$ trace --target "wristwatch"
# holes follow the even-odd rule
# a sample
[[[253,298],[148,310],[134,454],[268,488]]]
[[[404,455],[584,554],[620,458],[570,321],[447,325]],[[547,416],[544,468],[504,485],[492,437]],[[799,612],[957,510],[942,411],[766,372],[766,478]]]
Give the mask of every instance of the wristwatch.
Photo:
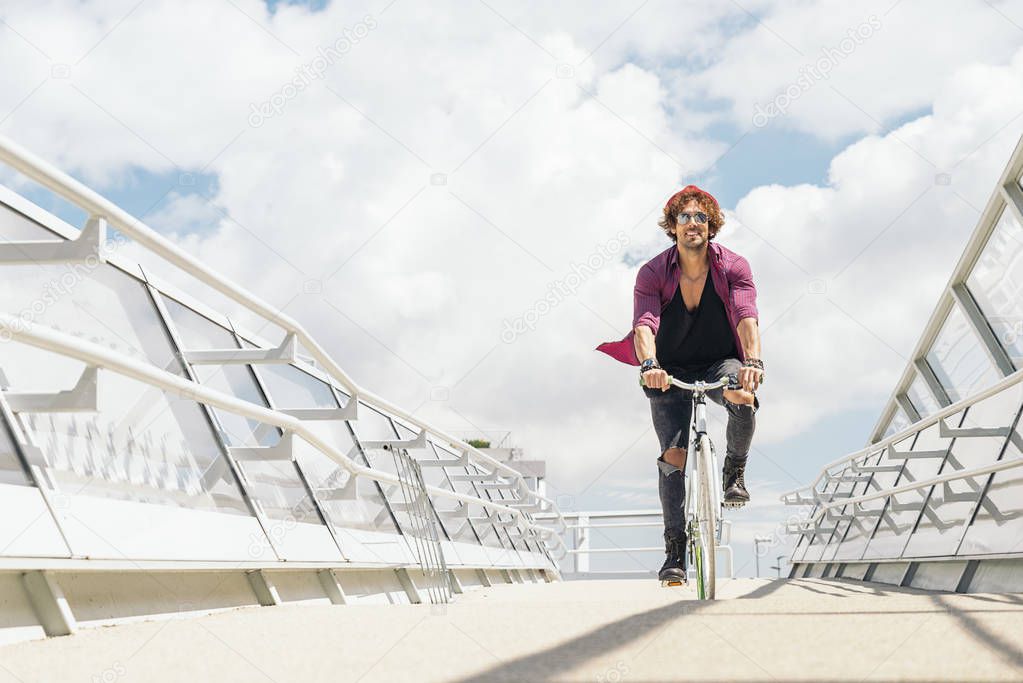
[[[655,358],[649,358],[641,362],[640,371],[641,375],[642,374],[649,370],[654,369],[659,369],[660,367]]]

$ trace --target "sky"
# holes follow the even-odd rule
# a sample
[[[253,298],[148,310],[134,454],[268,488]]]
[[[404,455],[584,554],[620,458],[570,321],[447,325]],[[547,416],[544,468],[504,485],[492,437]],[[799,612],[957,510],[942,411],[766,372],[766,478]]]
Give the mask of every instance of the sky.
[[[593,350],[598,343],[623,337],[631,324],[632,289],[638,266],[670,245],[655,223],[666,198],[692,181],[716,194],[728,216],[719,242],[749,259],[756,280],[766,376],[747,478],[754,502],[732,518],[737,574],[751,575],[753,535],[773,536],[769,557],[787,553],[780,529],[796,510],[780,505],[778,494],[811,481],[822,465],[864,445],[1023,128],[1023,1],[971,0],[636,2],[263,2],[259,0],[14,0],[0,9],[0,59],[19,66],[0,72],[0,132],[78,178],[306,326],[358,383],[452,433],[511,432],[511,442],[548,464],[548,490],[565,510],[657,508],[655,459],[659,450],[635,370]],[[0,178],[41,205],[78,223],[75,213],[5,170]],[[711,406],[712,436],[723,445],[724,410]]]

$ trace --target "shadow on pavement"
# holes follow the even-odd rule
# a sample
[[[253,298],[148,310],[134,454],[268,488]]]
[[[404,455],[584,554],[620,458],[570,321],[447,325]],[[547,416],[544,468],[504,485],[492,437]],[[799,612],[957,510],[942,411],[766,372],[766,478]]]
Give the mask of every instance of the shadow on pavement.
[[[700,612],[713,603],[702,601],[680,601],[633,615],[590,631],[560,645],[497,665],[477,675],[462,679],[459,683],[479,683],[497,680],[541,681],[557,679],[563,674],[588,661],[655,631],[681,615]],[[786,580],[775,580],[734,599],[755,599],[767,597],[790,582]]]

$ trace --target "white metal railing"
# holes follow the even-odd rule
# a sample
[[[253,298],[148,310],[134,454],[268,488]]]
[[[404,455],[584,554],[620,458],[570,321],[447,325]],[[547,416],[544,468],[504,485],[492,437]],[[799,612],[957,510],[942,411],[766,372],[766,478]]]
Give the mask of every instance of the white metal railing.
[[[787,492],[781,495],[781,502],[792,505],[820,504],[826,502],[827,493],[818,492],[817,488],[821,483],[835,479],[839,474],[833,474],[832,470],[846,471],[854,462],[869,456],[878,454],[890,447],[892,443],[897,443],[949,417],[978,402],[1001,392],[1023,381],[1023,370],[1019,370],[984,390],[950,405],[927,417],[916,422],[900,432],[892,435],[824,465],[817,477],[810,484]],[[804,493],[810,494],[810,498],[802,497]]]
[[[312,357],[356,398],[382,409],[422,429],[427,429],[434,435],[460,450],[468,452],[475,461],[485,464],[522,484],[522,494],[544,502],[549,509],[556,510],[556,505],[550,500],[529,489],[517,470],[483,453],[458,438],[435,428],[383,398],[358,385],[311,336],[300,323],[224,277],[113,203],[6,137],[0,135],[0,160],[93,216],[101,217],[141,246],[264,319],[291,333]]]
[[[419,429],[421,436],[430,435],[454,448],[474,464],[483,466],[493,480],[504,479],[514,482],[510,489],[518,498],[500,501],[463,494],[431,486],[427,488],[431,494],[514,515],[523,529],[531,530],[549,544],[566,549],[558,533],[564,529],[564,522],[554,502],[531,489],[517,470],[469,445],[460,439],[432,426],[383,398],[358,385],[298,322],[221,275],[108,200],[7,138],[0,135],[0,160],[86,212],[90,221],[81,236],[104,220],[145,249],[242,306],[250,312],[283,329],[292,342],[297,341],[327,374],[348,390],[351,399],[379,409]],[[334,460],[354,476],[399,485],[398,478],[390,473],[361,465],[327,443],[305,427],[301,420],[282,412],[244,401],[110,351],[96,344],[3,314],[0,318],[0,329],[18,341],[77,359],[222,409],[276,426],[293,433]],[[555,524],[554,529],[532,522],[531,513],[544,512]],[[56,253],[44,262],[59,262],[62,258]]]
[[[652,509],[642,510],[570,512],[562,513],[571,543],[567,552],[573,558],[572,573],[573,578],[637,574],[656,574],[656,568],[618,571],[594,570],[590,568],[591,556],[597,554],[622,554],[664,552],[664,546],[618,546],[612,542],[609,547],[591,547],[591,530],[614,529],[663,528],[662,510]],[[731,521],[721,519],[720,540],[717,549],[728,577],[734,577],[733,554],[730,544]],[[601,520],[615,520],[626,519],[631,521],[612,521],[604,524]]]
[[[810,485],[784,493],[780,499],[787,505],[813,506],[806,519],[786,523],[786,532],[796,535],[832,537],[840,528],[834,523],[846,520],[880,518],[890,513],[887,503],[893,496],[932,487],[994,474],[1023,466],[1023,457],[1003,457],[1008,442],[1015,438],[1019,447],[1023,446],[1014,430],[1013,420],[1020,407],[1014,406],[1008,424],[992,427],[951,427],[946,420],[983,401],[1011,389],[1023,380],[1023,370],[1019,370],[986,389],[950,405],[895,434],[825,465]],[[999,448],[992,449],[991,456],[994,462],[969,469],[956,464],[954,470],[914,480],[906,471],[907,463],[919,458],[941,458],[944,464],[951,452],[951,440],[972,437],[996,437],[1004,440]],[[936,450],[896,450],[894,446],[935,425],[939,427],[939,436],[949,441]],[[890,485],[883,485],[875,475],[881,472],[898,473]],[[985,495],[984,487],[978,487],[971,495],[976,495],[975,506],[979,506]],[[880,500],[886,501],[886,506],[865,509],[862,504]],[[926,494],[915,505],[922,514],[928,502]],[[851,483],[847,490],[840,490],[840,483]],[[855,493],[857,483],[865,485],[860,493]],[[877,456],[877,464],[865,464]],[[797,545],[792,558],[796,562]],[[904,476],[909,481],[899,483]]]
[[[45,327],[0,314],[0,335],[104,369],[201,403],[280,428],[297,436],[342,466],[355,477],[363,477],[384,483],[402,485],[398,475],[361,465],[307,428],[304,422],[283,412],[263,407],[185,379],[144,362],[121,355],[97,344]],[[432,495],[478,505],[500,512],[514,515],[524,527],[550,538],[563,547],[564,543],[553,529],[536,524],[527,517],[524,510],[494,501],[428,485],[424,489]]]

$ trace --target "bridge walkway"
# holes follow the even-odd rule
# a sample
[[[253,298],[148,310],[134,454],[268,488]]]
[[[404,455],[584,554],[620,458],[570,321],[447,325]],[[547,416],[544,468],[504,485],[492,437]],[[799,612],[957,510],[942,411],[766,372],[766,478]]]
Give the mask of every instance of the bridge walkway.
[[[779,580],[724,580],[718,602],[699,602],[692,591],[661,588],[650,580],[586,581],[496,586],[467,592],[450,605],[295,605],[241,609],[198,617],[142,622],[84,630],[72,636],[0,647],[0,683],[83,680],[160,682],[165,681],[562,681],[765,680],[1021,680],[1023,670],[1023,595],[933,593],[850,581],[811,579]]]

